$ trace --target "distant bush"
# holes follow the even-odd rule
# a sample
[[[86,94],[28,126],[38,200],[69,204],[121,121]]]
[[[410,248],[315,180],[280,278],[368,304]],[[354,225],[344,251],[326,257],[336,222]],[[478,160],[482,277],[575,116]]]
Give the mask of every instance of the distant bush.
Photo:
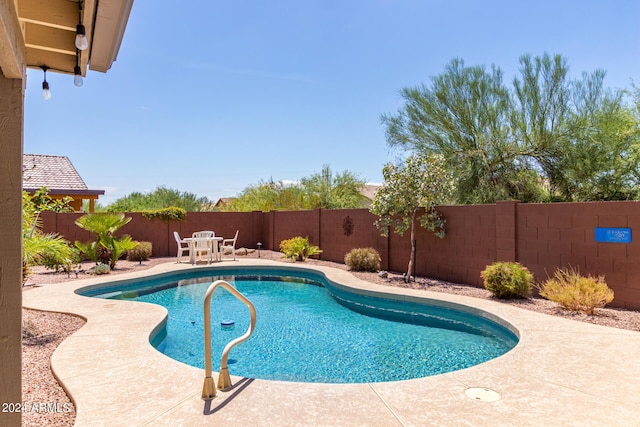
[[[360,271],[377,272],[380,268],[381,258],[378,252],[372,248],[355,248],[345,255],[345,263],[352,271]]]
[[[180,221],[184,221],[186,218],[186,210],[179,207],[175,207],[171,206],[166,208],[154,210],[150,210],[142,211],[141,213],[143,217],[149,220],[156,218],[160,219],[167,222],[173,220]]]
[[[140,241],[137,246],[132,249],[130,249],[127,253],[126,259],[130,261],[137,261],[141,262],[149,259],[152,253],[152,243],[147,241]]]
[[[322,252],[319,247],[310,244],[307,237],[302,237],[298,236],[280,242],[280,251],[284,253],[283,258],[289,258],[293,261],[303,261],[307,258],[318,254]]]
[[[531,295],[531,287],[533,280],[533,275],[529,272],[527,268],[515,262],[496,262],[486,267],[481,273],[485,288],[491,292],[496,297],[502,299],[521,298],[525,298]]]
[[[581,276],[578,271],[571,268],[557,270],[552,278],[548,279],[540,288],[540,295],[554,302],[558,303],[567,309],[574,311],[579,311],[593,316],[596,308],[603,307],[614,299],[614,293],[605,282],[603,277]]]

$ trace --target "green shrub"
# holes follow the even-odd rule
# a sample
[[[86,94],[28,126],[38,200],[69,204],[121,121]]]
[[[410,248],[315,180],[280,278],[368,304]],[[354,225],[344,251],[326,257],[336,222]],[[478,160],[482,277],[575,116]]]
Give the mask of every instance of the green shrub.
[[[360,271],[377,272],[380,268],[381,258],[378,252],[373,248],[355,248],[345,255],[345,263],[351,270]]]
[[[55,271],[61,270],[67,272],[71,271],[72,267],[83,261],[79,250],[75,247],[69,246],[69,253],[62,256],[57,251],[48,251],[44,252],[40,261],[38,264]]]
[[[147,241],[140,241],[137,246],[132,249],[128,250],[126,257],[127,260],[132,261],[137,261],[141,262],[149,259],[152,253],[152,243]]]
[[[160,219],[167,222],[173,220],[180,221],[184,221],[186,218],[186,210],[182,208],[178,207],[171,206],[166,208],[154,210],[142,211],[141,213],[143,217],[149,220],[156,218]]]
[[[525,298],[531,295],[531,285],[533,281],[533,275],[529,272],[527,268],[515,262],[496,262],[486,267],[481,273],[485,288],[491,292],[495,297],[503,299],[518,298]]]
[[[603,277],[581,276],[578,271],[571,268],[566,269],[558,269],[554,274],[553,278],[548,279],[540,288],[540,295],[547,299],[560,304],[567,309],[574,311],[578,311],[593,315],[596,308],[603,307],[614,299],[614,293],[606,284]]]
[[[284,253],[283,258],[289,258],[293,261],[303,261],[307,258],[318,254],[322,252],[318,247],[310,244],[307,237],[302,237],[298,236],[280,242],[280,251]]]
[[[132,217],[127,217],[122,213],[102,213],[98,214],[86,214],[76,220],[75,225],[96,235],[94,240],[89,242],[82,242],[76,241],[75,245],[84,255],[89,257],[97,262],[108,262],[111,268],[114,268],[118,259],[129,250],[134,248],[137,244],[129,235],[125,235],[117,237],[113,234],[130,221]]]

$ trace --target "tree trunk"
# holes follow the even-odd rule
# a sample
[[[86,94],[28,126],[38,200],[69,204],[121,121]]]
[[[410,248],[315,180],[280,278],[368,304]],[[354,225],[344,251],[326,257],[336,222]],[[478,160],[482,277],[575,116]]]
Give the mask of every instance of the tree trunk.
[[[408,264],[406,276],[407,282],[411,281],[412,276],[413,272],[413,266],[415,262],[414,256],[415,252],[415,243],[416,245],[415,236],[415,211],[411,217],[410,237],[411,241],[411,248],[410,259]]]

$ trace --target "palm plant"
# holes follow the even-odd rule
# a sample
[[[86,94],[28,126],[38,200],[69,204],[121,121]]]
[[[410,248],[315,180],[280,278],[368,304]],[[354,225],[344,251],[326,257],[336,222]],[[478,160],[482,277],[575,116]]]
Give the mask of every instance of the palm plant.
[[[127,251],[134,248],[138,243],[127,235],[117,237],[113,234],[130,221],[132,217],[127,217],[122,213],[100,213],[96,214],[88,214],[78,218],[75,222],[79,227],[96,235],[96,240],[84,243],[77,241],[75,243],[76,247],[87,256],[96,262],[108,262],[111,268],[114,268],[118,259]]]

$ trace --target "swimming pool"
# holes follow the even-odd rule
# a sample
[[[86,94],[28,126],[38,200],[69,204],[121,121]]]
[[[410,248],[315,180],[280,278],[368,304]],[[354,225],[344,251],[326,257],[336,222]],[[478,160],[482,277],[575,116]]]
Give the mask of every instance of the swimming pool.
[[[222,278],[232,284],[252,301],[256,308],[258,320],[254,334],[248,341],[234,348],[230,354],[229,369],[233,375],[287,381],[342,383],[392,381],[423,377],[465,368],[499,356],[514,347],[518,339],[509,329],[486,317],[450,307],[423,304],[360,294],[327,279],[320,273],[300,269],[270,268],[213,268],[167,275],[163,277],[136,281],[114,287],[102,287],[80,291],[82,295],[149,302],[165,306],[169,313],[166,326],[150,340],[160,351],[177,360],[200,368],[204,367],[203,334],[203,296],[212,281]],[[213,365],[218,366],[223,345],[246,331],[250,315],[243,305],[224,291],[216,291],[211,308],[213,355]],[[222,327],[221,323],[230,320],[235,323],[234,328]]]

